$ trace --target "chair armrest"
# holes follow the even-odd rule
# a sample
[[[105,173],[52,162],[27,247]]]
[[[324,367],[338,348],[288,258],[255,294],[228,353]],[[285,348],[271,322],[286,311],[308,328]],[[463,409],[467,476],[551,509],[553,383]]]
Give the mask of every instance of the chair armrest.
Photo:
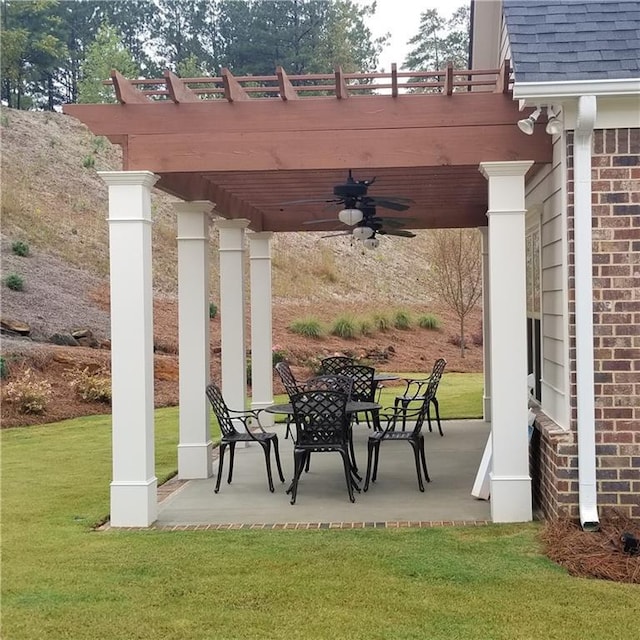
[[[251,430],[249,427],[249,420],[253,419],[258,428],[264,433],[266,433],[262,425],[261,424],[259,415],[261,410],[244,410],[242,411],[238,410],[228,409],[231,419],[235,418],[240,420],[245,428],[245,429],[249,435],[252,435]]]
[[[391,409],[387,409],[379,413],[380,423],[387,423],[383,430],[384,431],[393,431],[398,423],[417,421],[421,413],[422,407],[414,409],[406,409],[399,408]]]
[[[429,384],[430,377],[425,378],[402,378],[405,384],[404,393],[400,396],[396,397],[412,398],[416,398],[420,396],[423,388]]]

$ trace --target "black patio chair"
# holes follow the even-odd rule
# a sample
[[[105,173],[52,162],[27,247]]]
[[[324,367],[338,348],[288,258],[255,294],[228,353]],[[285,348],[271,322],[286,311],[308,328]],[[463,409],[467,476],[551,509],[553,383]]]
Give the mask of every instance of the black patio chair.
[[[337,374],[324,374],[308,379],[301,387],[301,391],[324,390],[341,391],[346,394],[349,399],[350,398],[353,384],[353,381],[350,377]]]
[[[422,404],[427,397],[428,401],[426,408],[426,414],[429,431],[432,431],[431,415],[430,408],[432,403],[435,408],[435,413],[439,432],[442,437],[443,433],[439,412],[439,405],[436,395],[439,383],[443,374],[446,364],[446,359],[440,358],[435,361],[431,374],[428,378],[404,378],[405,386],[403,394],[395,397],[394,404],[394,408],[400,408],[406,411],[412,403],[418,403]],[[406,419],[402,421],[402,430],[406,429]]]
[[[422,404],[418,408],[410,409],[397,407],[391,411],[382,413],[380,417],[386,423],[385,430],[374,432],[369,436],[366,477],[363,489],[366,493],[369,487],[369,482],[376,482],[377,476],[380,447],[381,443],[390,441],[395,442],[401,441],[409,443],[413,450],[419,490],[424,493],[422,472],[427,483],[431,481],[428,472],[424,447],[424,437],[422,430],[425,418],[428,414],[428,407],[437,387],[437,381],[433,380],[428,386],[423,398]],[[416,424],[411,430],[395,430],[398,422],[404,423],[408,419]]]
[[[291,505],[296,502],[299,481],[307,460],[311,453],[338,452],[342,457],[347,488],[350,501],[355,502],[353,490],[355,483],[352,477],[351,464],[348,446],[349,419],[346,412],[347,394],[340,391],[317,389],[295,394],[291,399],[296,429],[296,439],[294,447],[294,478],[287,492],[291,494]]]
[[[351,357],[345,356],[330,356],[320,360],[320,374],[336,374],[345,366],[355,364],[355,360]]]
[[[282,470],[279,454],[278,439],[276,434],[266,432],[259,423],[258,411],[236,411],[229,409],[218,386],[211,382],[206,389],[206,393],[220,427],[221,435],[218,473],[214,492],[218,493],[220,486],[225,453],[227,446],[230,451],[230,462],[227,483],[231,484],[233,474],[235,447],[238,442],[256,442],[262,447],[265,457],[269,490],[274,493],[274,488],[272,479],[270,454],[272,444],[278,472],[281,482],[285,481]],[[258,429],[253,432],[249,423],[253,419]],[[238,422],[242,424],[244,431],[238,430],[233,422]]]
[[[282,382],[289,399],[298,393],[302,390],[295,377],[289,365],[286,361],[277,362],[274,367]],[[291,433],[291,425],[292,417],[288,415],[286,421],[285,439],[287,439]]]
[[[360,402],[368,402],[375,403],[377,394],[378,385],[374,378],[375,374],[375,369],[369,366],[352,364],[344,367],[339,371],[339,375],[348,377],[352,379],[352,384],[351,399]],[[369,418],[369,414],[371,414],[374,427],[376,430],[380,429],[378,414],[379,410],[374,410],[369,412],[365,412],[365,417],[368,427],[371,428],[371,424]],[[352,417],[357,421],[357,414]]]

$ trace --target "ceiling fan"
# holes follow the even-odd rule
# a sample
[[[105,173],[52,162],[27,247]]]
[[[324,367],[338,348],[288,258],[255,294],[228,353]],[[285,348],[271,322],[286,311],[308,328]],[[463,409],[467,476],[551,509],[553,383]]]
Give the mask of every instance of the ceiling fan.
[[[347,209],[340,211],[339,218],[341,222],[354,227],[353,230],[346,230],[342,232],[326,235],[322,237],[334,237],[344,235],[351,235],[354,239],[362,241],[365,248],[374,249],[379,246],[378,235],[385,235],[412,238],[417,234],[402,228],[411,218],[377,216],[375,206],[367,205],[361,208]],[[311,224],[332,221],[335,219],[309,221],[305,224]]]
[[[341,206],[345,209],[351,209],[377,206],[397,211],[403,211],[409,209],[409,204],[413,202],[411,199],[394,195],[376,196],[368,195],[368,189],[375,181],[375,177],[368,180],[354,180],[351,169],[349,170],[346,182],[333,186],[333,196],[295,200],[282,203],[282,204],[325,203],[330,206],[334,205]]]

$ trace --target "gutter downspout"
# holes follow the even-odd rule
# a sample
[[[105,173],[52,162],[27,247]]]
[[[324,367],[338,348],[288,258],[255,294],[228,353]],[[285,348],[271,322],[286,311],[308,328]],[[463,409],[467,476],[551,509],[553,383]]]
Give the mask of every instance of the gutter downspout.
[[[579,501],[580,522],[584,530],[594,531],[600,527],[597,506],[595,426],[594,374],[592,251],[592,183],[591,179],[592,159],[591,145],[597,110],[596,98],[593,94],[579,97],[577,120],[574,135],[574,232],[576,376]]]

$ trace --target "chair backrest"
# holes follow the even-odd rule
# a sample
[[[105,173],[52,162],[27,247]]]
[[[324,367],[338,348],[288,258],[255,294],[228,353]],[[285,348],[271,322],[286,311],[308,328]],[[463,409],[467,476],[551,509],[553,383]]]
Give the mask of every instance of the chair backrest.
[[[350,397],[353,383],[352,379],[346,376],[335,374],[327,374],[311,378],[304,383],[302,391],[321,390],[340,391],[346,394],[348,398]]]
[[[369,366],[352,364],[344,367],[339,371],[339,375],[349,377],[352,381],[351,399],[355,401],[368,402],[375,402],[377,385],[374,379],[375,373],[375,369]]]
[[[438,358],[435,363],[427,385],[427,389],[424,395],[431,399],[435,397],[439,383],[442,377],[446,364],[446,360],[442,358]]]
[[[223,437],[232,435],[238,433],[229,414],[229,410],[223,398],[221,391],[217,385],[211,382],[206,388],[206,394],[218,422]]]
[[[336,374],[345,366],[354,364],[354,359],[347,356],[331,356],[321,360],[320,365],[320,374]]]
[[[294,395],[291,399],[296,430],[296,445],[308,446],[345,445],[347,438],[349,421],[346,412],[347,395],[341,391],[323,390],[314,390]]]
[[[281,361],[276,364],[274,368],[278,373],[287,393],[290,398],[301,391],[301,390],[292,372],[288,363],[284,361]]]

